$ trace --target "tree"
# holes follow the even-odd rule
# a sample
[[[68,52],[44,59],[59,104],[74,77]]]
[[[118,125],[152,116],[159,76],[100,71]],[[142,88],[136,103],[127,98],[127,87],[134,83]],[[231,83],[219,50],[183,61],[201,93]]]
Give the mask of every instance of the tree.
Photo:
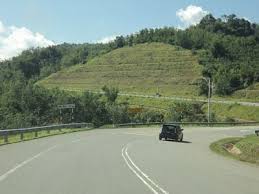
[[[114,104],[118,96],[119,91],[118,88],[110,87],[112,88],[110,88],[106,86],[105,86],[101,89],[103,90],[105,97],[106,95],[107,101],[109,104]]]
[[[120,48],[122,48],[125,44],[125,40],[123,36],[117,36],[115,40],[114,41],[114,47],[115,49]]]

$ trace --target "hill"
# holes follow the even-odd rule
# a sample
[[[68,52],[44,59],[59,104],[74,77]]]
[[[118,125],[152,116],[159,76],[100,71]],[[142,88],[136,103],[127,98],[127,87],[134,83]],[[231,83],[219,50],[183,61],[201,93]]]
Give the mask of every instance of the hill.
[[[86,90],[99,91],[104,85],[118,87],[122,93],[130,93],[149,94],[153,95],[158,91],[161,95],[198,96],[198,87],[194,84],[197,79],[201,77],[201,71],[202,67],[198,64],[198,57],[193,55],[191,51],[167,44],[161,43],[146,43],[133,46],[134,47],[124,47],[113,51],[89,61],[87,64],[80,64],[54,74],[38,83],[48,88],[59,87],[59,88],[75,90]]]

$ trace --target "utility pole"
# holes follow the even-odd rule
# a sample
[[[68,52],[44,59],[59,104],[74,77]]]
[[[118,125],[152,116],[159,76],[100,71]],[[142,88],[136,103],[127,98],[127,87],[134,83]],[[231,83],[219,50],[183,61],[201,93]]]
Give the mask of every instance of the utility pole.
[[[211,80],[212,79],[208,78],[208,125],[210,122],[210,105],[211,91]]]
[[[210,77],[206,78],[203,77],[202,79],[203,79],[207,82],[208,86],[208,111],[207,115],[208,113],[207,118],[208,126],[210,122],[210,106],[211,98],[210,100],[211,96],[211,78]]]

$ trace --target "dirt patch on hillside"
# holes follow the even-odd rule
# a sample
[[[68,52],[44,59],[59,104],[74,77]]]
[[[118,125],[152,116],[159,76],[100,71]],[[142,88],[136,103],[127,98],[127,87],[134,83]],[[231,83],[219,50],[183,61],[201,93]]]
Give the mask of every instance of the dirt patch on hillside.
[[[223,145],[224,149],[228,151],[230,153],[234,155],[240,155],[242,153],[240,149],[235,146],[235,145],[231,143],[228,143]]]

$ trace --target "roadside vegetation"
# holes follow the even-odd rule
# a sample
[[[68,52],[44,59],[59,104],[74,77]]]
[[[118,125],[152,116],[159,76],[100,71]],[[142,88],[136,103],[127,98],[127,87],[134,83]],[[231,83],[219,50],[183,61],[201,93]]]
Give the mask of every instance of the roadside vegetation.
[[[225,121],[235,121],[239,122],[246,121],[244,122],[255,121],[259,121],[259,107],[253,106],[244,106],[237,104],[227,105],[229,104],[212,104],[211,109],[212,112],[217,116],[218,120]]]
[[[259,165],[259,137],[255,135],[250,135],[246,137],[238,137],[228,138],[222,139],[211,144],[210,147],[211,150],[221,155],[233,158],[241,161],[253,163]]]

